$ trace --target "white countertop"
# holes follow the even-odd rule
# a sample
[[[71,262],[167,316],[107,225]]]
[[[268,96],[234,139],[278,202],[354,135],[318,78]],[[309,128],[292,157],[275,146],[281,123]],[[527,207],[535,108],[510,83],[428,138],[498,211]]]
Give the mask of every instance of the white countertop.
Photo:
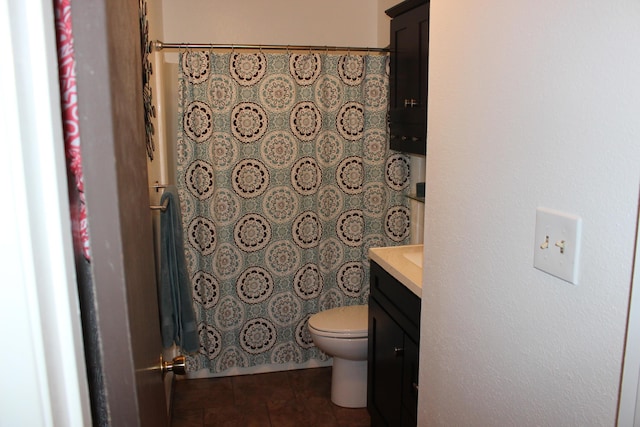
[[[409,245],[389,247],[370,248],[368,254],[370,259],[374,261],[378,264],[420,298],[422,291],[422,276],[423,244],[419,245]]]

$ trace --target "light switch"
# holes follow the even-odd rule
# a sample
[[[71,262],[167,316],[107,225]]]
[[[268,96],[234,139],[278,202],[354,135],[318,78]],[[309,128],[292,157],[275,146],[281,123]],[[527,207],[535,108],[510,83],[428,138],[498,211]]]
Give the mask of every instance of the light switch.
[[[534,250],[534,267],[574,284],[578,284],[581,229],[581,217],[541,207],[536,210],[536,220]]]

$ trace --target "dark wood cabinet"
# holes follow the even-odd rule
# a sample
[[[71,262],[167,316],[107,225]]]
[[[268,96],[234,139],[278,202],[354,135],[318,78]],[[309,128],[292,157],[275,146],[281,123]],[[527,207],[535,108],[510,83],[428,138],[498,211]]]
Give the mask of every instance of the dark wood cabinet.
[[[368,371],[368,400],[367,405],[371,418],[372,427],[385,426],[390,427],[403,426],[416,426],[417,413],[419,342],[420,299],[375,262],[371,261],[369,312]]]
[[[392,18],[390,26],[390,110],[389,114],[390,140],[390,148],[394,150],[424,155],[426,151],[426,139],[428,80],[429,8],[429,0],[407,0],[387,10],[386,14]]]

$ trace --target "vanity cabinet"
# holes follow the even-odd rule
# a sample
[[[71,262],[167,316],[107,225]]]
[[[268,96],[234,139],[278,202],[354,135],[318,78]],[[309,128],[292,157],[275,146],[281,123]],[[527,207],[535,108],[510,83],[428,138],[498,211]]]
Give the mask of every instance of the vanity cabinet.
[[[371,260],[368,336],[368,388],[367,405],[371,418],[371,426],[405,427],[416,426],[417,414],[419,342],[420,299],[390,274],[376,263]]]
[[[390,148],[394,150],[425,155],[426,149],[427,98],[429,16],[429,0],[406,0],[384,12],[392,18],[390,26],[390,108],[389,117],[390,139]]]

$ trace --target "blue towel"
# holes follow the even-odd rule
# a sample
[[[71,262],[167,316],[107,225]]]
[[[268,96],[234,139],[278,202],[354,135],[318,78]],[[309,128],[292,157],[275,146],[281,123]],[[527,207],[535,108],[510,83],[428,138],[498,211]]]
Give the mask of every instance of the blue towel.
[[[191,286],[187,270],[184,252],[182,226],[180,211],[180,201],[175,187],[166,187],[160,201],[161,205],[168,201],[167,209],[161,213],[160,223],[161,235],[160,241],[161,249],[159,293],[162,341],[163,347],[168,348],[174,343],[187,353],[191,353],[199,350],[199,339],[192,301]]]

